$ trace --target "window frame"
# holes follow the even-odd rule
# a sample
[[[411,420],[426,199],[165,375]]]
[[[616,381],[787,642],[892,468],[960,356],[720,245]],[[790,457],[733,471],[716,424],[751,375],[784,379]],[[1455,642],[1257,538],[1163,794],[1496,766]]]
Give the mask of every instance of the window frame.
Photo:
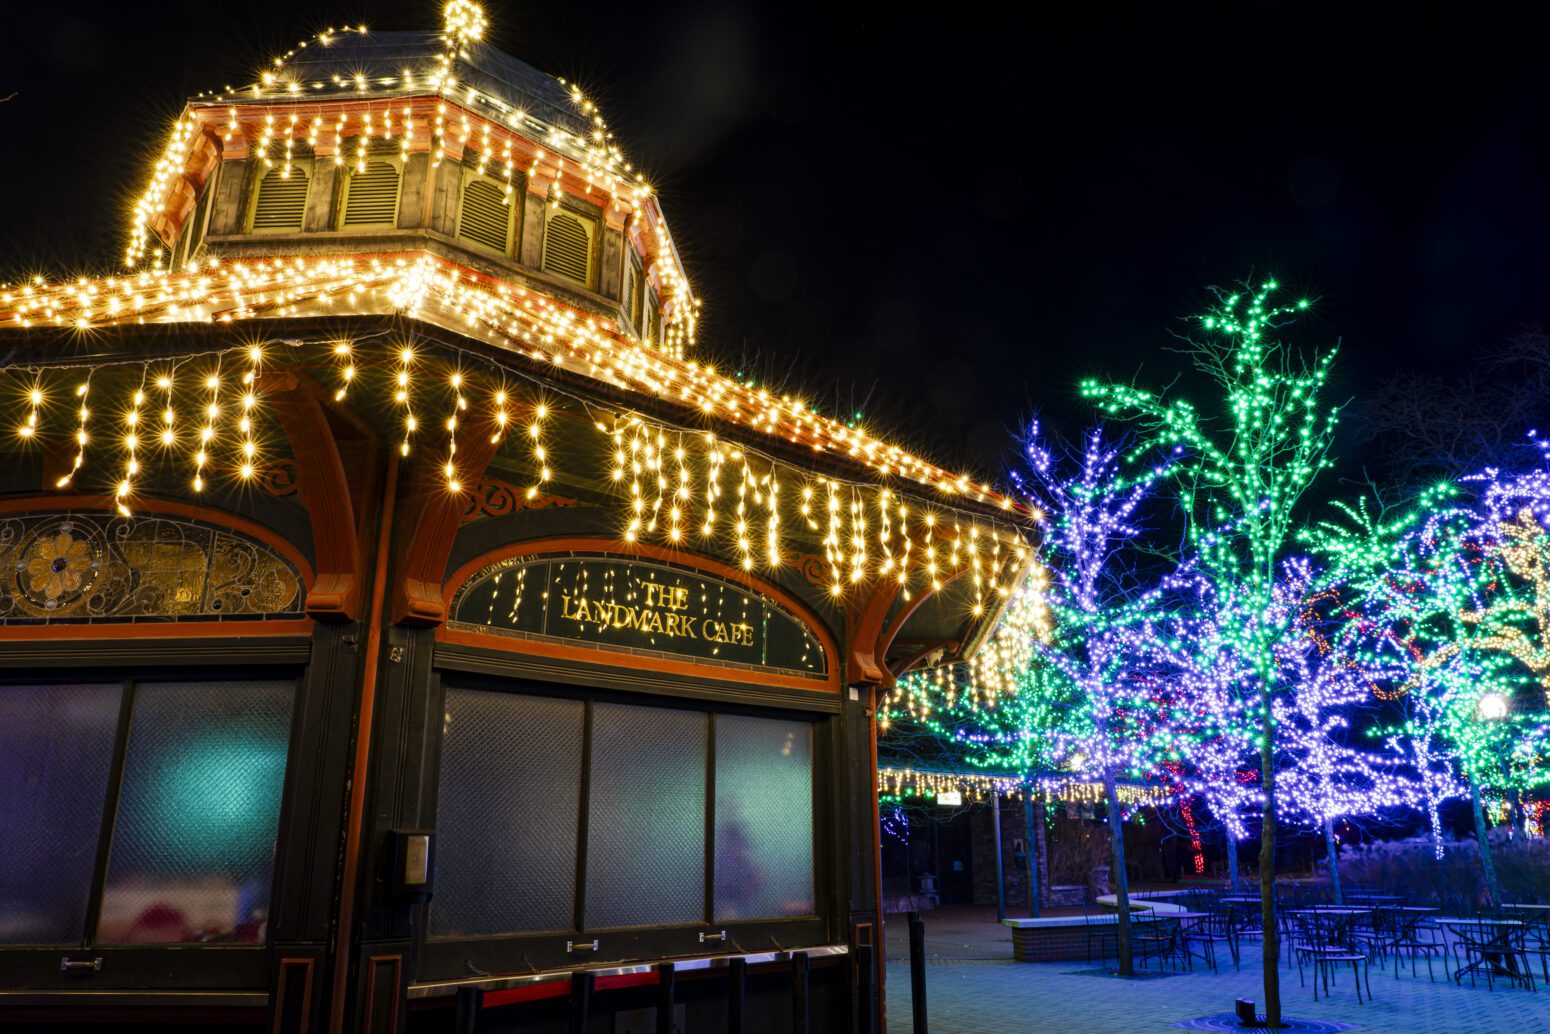
[[[573,929],[566,930],[460,936],[431,936],[429,914],[416,923],[420,959],[415,977],[422,982],[466,977],[469,964],[492,974],[569,969],[580,963],[623,963],[667,957],[702,956],[827,944],[840,936],[841,917],[836,904],[836,849],[833,817],[837,812],[823,792],[834,767],[834,745],[839,715],[826,711],[774,706],[750,706],[743,703],[484,674],[472,668],[438,663],[432,674],[430,713],[437,716],[429,777],[432,829],[436,823],[444,744],[440,730],[449,688],[501,692],[524,696],[555,696],[582,701],[585,705],[580,775]],[[684,710],[707,714],[704,852],[702,919],[686,923],[606,928],[585,926],[588,822],[590,805],[594,704],[600,702]],[[803,721],[812,727],[811,753],[813,914],[771,919],[716,921],[714,911],[715,867],[715,717],[720,714]],[[597,940],[598,950],[566,954],[565,941],[585,944]],[[701,941],[699,934],[727,932],[726,941]],[[435,909],[434,892],[428,907]]]
[[[122,687],[114,741],[81,937],[71,944],[0,944],[0,987],[87,993],[182,991],[224,992],[236,1004],[247,994],[265,995],[278,940],[273,924],[276,903],[284,893],[284,873],[292,865],[290,837],[296,793],[309,674],[310,636],[271,636],[263,645],[239,638],[207,640],[215,652],[188,651],[186,639],[126,647],[115,642],[21,641],[6,644],[0,655],[26,651],[27,665],[7,668],[19,674],[4,679],[3,685],[115,684]],[[269,890],[269,924],[264,941],[256,944],[183,942],[152,944],[94,942],[112,852],[112,835],[121,797],[133,708],[133,686],[154,683],[203,681],[286,681],[294,686],[275,839],[275,855]],[[61,959],[90,960],[101,958],[101,968],[86,975],[61,971]]]

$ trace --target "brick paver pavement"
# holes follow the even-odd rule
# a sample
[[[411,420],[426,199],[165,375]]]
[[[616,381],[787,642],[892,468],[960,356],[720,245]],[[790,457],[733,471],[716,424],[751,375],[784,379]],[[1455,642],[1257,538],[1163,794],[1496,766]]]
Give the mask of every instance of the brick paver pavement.
[[[1193,972],[1133,981],[1078,974],[1099,967],[1082,962],[1022,963],[1012,962],[1010,932],[982,910],[945,909],[926,913],[930,1028],[933,1034],[986,1034],[990,1032],[1091,1032],[1095,1034],[1165,1033],[1172,1022],[1232,1011],[1234,998],[1243,997],[1262,1003],[1259,946],[1245,945],[1242,971],[1234,972],[1229,958],[1214,975],[1197,960]],[[1296,969],[1281,969],[1284,1010],[1287,1016],[1358,1023],[1361,1031],[1377,1034],[1550,1034],[1550,988],[1534,993],[1498,984],[1496,991],[1453,984],[1438,967],[1437,983],[1428,983],[1423,964],[1418,979],[1374,967],[1371,973],[1373,1000],[1358,1006],[1348,970],[1327,999],[1313,1000],[1312,985],[1299,987]],[[903,915],[887,917],[887,1034],[912,1033],[907,934]]]

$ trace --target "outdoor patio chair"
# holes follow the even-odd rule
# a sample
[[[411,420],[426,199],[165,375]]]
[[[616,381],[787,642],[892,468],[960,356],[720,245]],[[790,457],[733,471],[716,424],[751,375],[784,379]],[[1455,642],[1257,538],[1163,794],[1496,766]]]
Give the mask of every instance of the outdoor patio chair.
[[[1539,959],[1545,983],[1550,987],[1550,916],[1530,921],[1524,932],[1523,952],[1527,956],[1533,956]]]
[[[1323,985],[1325,997],[1330,995],[1330,977],[1346,965],[1351,966],[1359,1004],[1364,1004],[1362,986],[1365,978],[1367,989],[1367,1000],[1371,998],[1369,957],[1351,943],[1348,924],[1335,915],[1297,914],[1293,916],[1297,933],[1295,951],[1298,957],[1299,978],[1302,982],[1302,963],[1308,962],[1314,970],[1314,999],[1319,1000],[1319,985]]]
[[[1107,961],[1111,950],[1117,958],[1118,952],[1118,937],[1117,922],[1108,923],[1109,913],[1100,911],[1096,916],[1091,910],[1089,903],[1084,899],[1081,906],[1083,911],[1085,927],[1087,934],[1086,961],[1093,962],[1093,949],[1096,944],[1100,952],[1100,961]]]
[[[1354,918],[1348,928],[1353,947],[1364,951],[1371,958],[1386,964],[1389,951],[1398,934],[1397,915],[1390,907],[1374,906],[1369,914]]]
[[[1192,952],[1197,946],[1200,950],[1201,958],[1213,973],[1218,972],[1216,957],[1216,945],[1226,944],[1236,970],[1240,968],[1240,954],[1237,935],[1230,913],[1222,908],[1207,910],[1207,916],[1181,928],[1184,950]]]
[[[1160,964],[1177,964],[1192,971],[1192,957],[1184,943],[1181,931],[1181,925],[1178,920],[1158,917],[1132,924],[1132,957],[1135,964],[1144,968],[1149,961],[1156,960]]]
[[[1435,983],[1432,962],[1433,955],[1446,958],[1447,947],[1440,928],[1427,915],[1408,915],[1404,913],[1396,913],[1395,939],[1388,946],[1393,951],[1396,980],[1399,976],[1402,958],[1408,952],[1411,961],[1413,978],[1418,975],[1417,957],[1424,957],[1427,962],[1429,981]]]

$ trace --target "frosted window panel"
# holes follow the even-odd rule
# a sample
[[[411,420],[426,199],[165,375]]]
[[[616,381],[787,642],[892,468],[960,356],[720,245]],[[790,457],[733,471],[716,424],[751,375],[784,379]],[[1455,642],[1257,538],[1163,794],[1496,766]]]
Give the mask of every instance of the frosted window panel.
[[[463,936],[572,929],[584,711],[580,701],[451,688],[447,691],[437,815],[436,889],[430,908],[432,936]]]
[[[773,918],[814,914],[813,851],[812,726],[807,722],[723,715],[716,718],[714,898],[716,920]]]
[[[85,932],[85,914],[92,881],[123,691],[119,685],[0,686],[0,834],[4,839],[0,869],[0,944],[79,944]]]
[[[136,688],[109,867],[96,940],[114,943],[261,943],[265,938],[295,684],[287,681],[143,684]]]
[[[698,712],[597,702],[593,714],[585,917],[587,929],[697,922],[704,921],[707,715]]]

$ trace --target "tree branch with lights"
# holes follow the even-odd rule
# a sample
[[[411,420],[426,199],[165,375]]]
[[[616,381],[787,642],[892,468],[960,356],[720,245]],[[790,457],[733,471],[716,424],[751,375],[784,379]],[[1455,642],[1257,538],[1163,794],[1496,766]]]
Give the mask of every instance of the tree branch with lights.
[[[1194,363],[1217,392],[1215,409],[1204,413],[1191,402],[1130,385],[1085,381],[1081,391],[1107,413],[1140,421],[1146,441],[1168,450],[1185,450],[1175,469],[1181,503],[1189,522],[1189,544],[1202,572],[1218,589],[1244,601],[1247,619],[1240,633],[1241,651],[1251,669],[1256,691],[1255,712],[1261,727],[1262,820],[1260,862],[1266,1015],[1269,1025],[1281,1024],[1277,932],[1273,893],[1276,804],[1273,699],[1285,690],[1274,649],[1287,632],[1285,620],[1275,617],[1274,596],[1277,568],[1289,545],[1298,502],[1328,462],[1338,409],[1323,398],[1336,351],[1332,349],[1307,360],[1273,335],[1309,303],[1275,304],[1276,282],[1270,281],[1250,293],[1219,293],[1217,304],[1199,320],[1199,337],[1192,339]]]

